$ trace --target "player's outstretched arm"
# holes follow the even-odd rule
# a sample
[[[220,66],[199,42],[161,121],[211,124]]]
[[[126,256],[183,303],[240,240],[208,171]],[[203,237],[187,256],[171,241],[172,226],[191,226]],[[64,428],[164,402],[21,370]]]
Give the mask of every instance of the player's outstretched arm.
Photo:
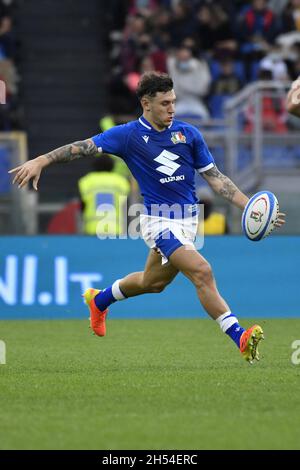
[[[207,171],[201,174],[213,190],[216,193],[220,195],[243,211],[249,200],[249,198],[237,188],[237,186],[225,175],[220,172],[216,166]],[[285,213],[279,213],[275,226],[280,227],[285,223]]]
[[[15,173],[13,184],[18,184],[19,189],[20,188],[24,187],[32,178],[34,190],[38,190],[38,183],[42,170],[53,163],[66,163],[88,156],[95,156],[98,152],[97,147],[91,138],[86,140],[77,142],[63,146],[48,153],[40,156],[21,165],[9,171],[10,174]]]
[[[299,78],[293,82],[287,96],[286,102],[287,110],[289,113],[294,115],[298,117],[300,117],[300,80]]]
[[[213,190],[215,193],[219,194],[227,200],[232,203],[238,207],[242,210],[244,209],[249,199],[245,194],[241,192],[233,182],[225,175],[220,172],[216,166],[205,172],[201,174]]]

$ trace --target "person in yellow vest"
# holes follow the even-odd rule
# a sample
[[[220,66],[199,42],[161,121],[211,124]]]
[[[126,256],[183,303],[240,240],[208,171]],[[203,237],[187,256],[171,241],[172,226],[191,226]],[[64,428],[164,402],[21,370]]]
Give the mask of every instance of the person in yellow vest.
[[[212,193],[205,188],[201,188],[197,193],[200,203],[204,205],[204,213],[203,218],[204,220],[202,224],[200,220],[198,228],[198,234],[203,234],[203,228],[204,230],[204,235],[223,235],[228,233],[228,226],[226,220],[225,215],[218,211],[214,207],[214,197]],[[204,222],[204,227],[202,226]]]
[[[125,213],[127,197],[130,192],[130,185],[127,179],[123,176],[114,172],[114,161],[108,154],[103,154],[96,159],[93,166],[95,170],[91,172],[79,179],[78,183],[81,201],[81,206],[83,217],[83,232],[88,235],[109,236],[120,235],[126,232]]]

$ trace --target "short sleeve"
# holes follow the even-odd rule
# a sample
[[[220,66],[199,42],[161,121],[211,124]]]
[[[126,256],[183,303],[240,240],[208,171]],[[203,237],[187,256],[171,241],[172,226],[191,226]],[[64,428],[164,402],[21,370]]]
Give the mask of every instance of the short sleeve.
[[[200,173],[204,172],[215,166],[215,162],[213,157],[209,149],[200,132],[195,128],[194,137],[194,141],[195,169]]]
[[[95,144],[100,152],[107,153],[119,156],[124,158],[124,153],[126,146],[127,137],[128,133],[126,131],[126,125],[119,125],[121,126],[116,126],[102,133],[91,138]]]

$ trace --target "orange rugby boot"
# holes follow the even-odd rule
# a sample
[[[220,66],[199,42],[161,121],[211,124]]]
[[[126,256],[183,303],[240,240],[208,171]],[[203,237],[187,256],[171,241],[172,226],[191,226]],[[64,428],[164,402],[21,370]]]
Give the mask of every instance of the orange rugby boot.
[[[108,313],[108,308],[103,312],[99,310],[95,303],[94,299],[97,294],[102,291],[92,288],[88,288],[83,295],[85,302],[89,308],[90,316],[90,325],[92,329],[97,336],[106,336],[106,317]]]
[[[264,337],[262,328],[258,325],[255,325],[250,328],[244,331],[240,339],[240,351],[243,356],[245,360],[252,364],[254,359],[259,360],[259,354],[257,348],[259,343]]]

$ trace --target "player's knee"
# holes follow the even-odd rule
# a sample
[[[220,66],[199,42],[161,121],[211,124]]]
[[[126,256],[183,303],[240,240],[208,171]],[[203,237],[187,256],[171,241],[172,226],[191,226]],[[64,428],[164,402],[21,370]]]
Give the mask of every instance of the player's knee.
[[[200,288],[208,285],[212,283],[214,278],[213,279],[213,274],[211,266],[209,263],[203,263],[197,267],[194,271],[192,275],[192,278],[193,282],[197,288]]]

